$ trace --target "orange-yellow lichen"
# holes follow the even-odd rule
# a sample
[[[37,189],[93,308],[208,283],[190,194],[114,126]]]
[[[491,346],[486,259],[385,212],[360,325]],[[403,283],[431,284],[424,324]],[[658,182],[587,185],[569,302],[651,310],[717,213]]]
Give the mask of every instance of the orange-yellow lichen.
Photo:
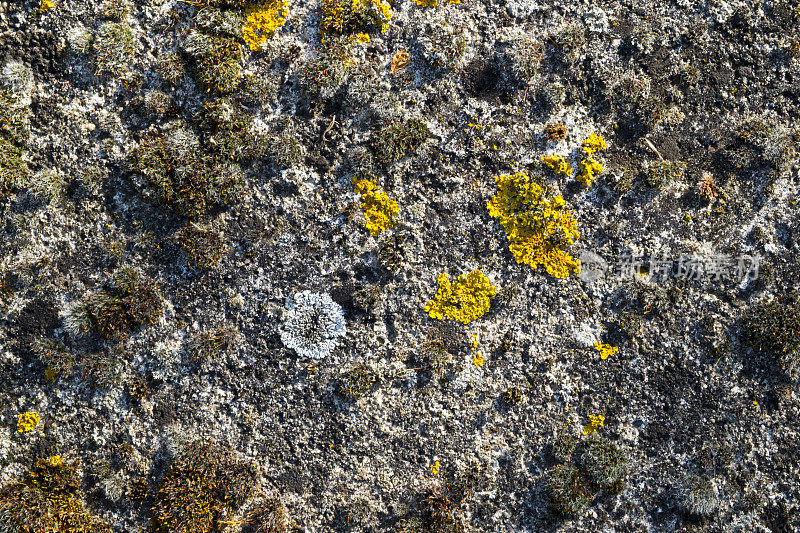
[[[261,46],[272,34],[277,28],[285,24],[285,17],[288,16],[288,1],[280,0],[270,0],[264,3],[254,4],[248,7],[245,11],[246,22],[242,30],[243,37],[251,50],[259,50]]]
[[[26,412],[20,414],[18,419],[17,426],[17,431],[21,433],[25,433],[33,430],[38,424],[40,420],[38,413],[34,412]]]
[[[575,179],[584,186],[589,187],[594,177],[598,174],[603,171],[603,166],[591,157],[587,157],[586,159],[581,160],[579,164],[580,170]]]
[[[361,195],[361,202],[360,206],[364,212],[367,228],[373,236],[377,236],[380,232],[393,227],[393,218],[399,211],[398,205],[396,201],[390,199],[386,193],[377,189],[377,184],[373,181],[362,179],[354,179],[353,184],[357,193]]]
[[[545,187],[522,172],[512,175],[501,175],[494,178],[498,188],[497,193],[487,204],[490,216],[498,219],[505,230],[509,245],[509,249],[518,263],[525,263],[535,270],[541,264],[551,276],[558,278],[567,278],[571,272],[580,273],[580,263],[572,258],[565,250],[567,246],[571,246],[579,237],[575,221],[568,210],[564,209],[565,202],[562,196],[556,195],[548,200]]]
[[[603,137],[595,133],[593,133],[582,142],[582,149],[584,156],[582,160],[579,164],[580,168],[579,172],[576,176],[576,180],[585,186],[589,187],[594,177],[603,170],[603,166],[590,156],[595,153],[608,147]]]
[[[597,152],[597,151],[606,149],[607,145],[603,137],[596,133],[592,133],[589,137],[582,142],[582,150],[587,154],[585,155],[590,156]]]
[[[588,435],[596,432],[599,428],[603,426],[604,422],[604,416],[600,415],[589,415],[588,417],[590,421],[588,424],[584,425],[582,431],[583,435]]]
[[[552,155],[544,156],[541,159],[545,165],[549,167],[554,172],[557,174],[563,174],[569,177],[572,173],[572,167],[561,155],[556,154]]]
[[[448,274],[442,273],[437,278],[439,287],[435,296],[424,308],[425,312],[432,318],[439,319],[451,319],[466,324],[484,315],[490,308],[491,300],[496,294],[496,287],[492,286],[489,279],[479,270],[474,270],[468,275],[463,274],[458,277],[455,283],[450,283]]]
[[[593,347],[600,353],[601,359],[605,360],[610,356],[615,354],[620,348],[607,344],[602,343],[597,341]]]

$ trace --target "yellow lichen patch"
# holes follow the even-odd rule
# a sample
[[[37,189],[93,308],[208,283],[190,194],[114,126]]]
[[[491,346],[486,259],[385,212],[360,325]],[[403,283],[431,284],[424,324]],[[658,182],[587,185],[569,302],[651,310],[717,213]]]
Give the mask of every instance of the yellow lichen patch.
[[[547,166],[557,174],[563,174],[567,176],[570,176],[572,172],[572,166],[560,155],[555,154],[553,155],[544,156],[541,158],[545,165]]]
[[[518,263],[526,263],[534,270],[541,264],[551,276],[558,278],[567,278],[571,272],[580,273],[580,263],[572,258],[565,250],[567,246],[571,246],[579,237],[576,224],[569,211],[564,209],[565,201],[560,194],[547,200],[544,187],[523,173],[494,177],[498,189],[497,193],[487,204],[490,216],[498,218],[505,230],[509,245],[509,249]]]
[[[593,347],[600,353],[601,359],[605,360],[610,356],[615,354],[620,348],[612,346],[611,345],[602,343],[597,341]]]
[[[590,422],[584,426],[582,431],[583,435],[588,435],[596,432],[599,428],[603,426],[604,422],[604,416],[600,415],[589,415]]]
[[[585,155],[590,156],[597,152],[597,151],[606,149],[607,145],[603,137],[596,133],[592,133],[589,137],[582,142],[582,150],[587,154]]]
[[[38,424],[40,420],[38,413],[34,412],[26,412],[20,414],[17,424],[17,431],[21,433],[25,433],[33,430]]]
[[[41,12],[45,12],[55,7],[55,3],[51,0],[42,0],[40,6],[40,8]]]
[[[436,476],[437,475],[439,474],[440,462],[436,460],[433,464],[429,465],[432,475]]]
[[[598,162],[592,158],[589,157],[579,162],[580,170],[575,179],[584,186],[589,187],[594,177],[598,174],[603,171],[603,166]]]
[[[377,236],[380,232],[393,227],[393,216],[398,214],[399,210],[397,202],[390,199],[386,193],[378,190],[375,182],[364,179],[354,179],[353,184],[357,193],[361,195],[361,202],[360,206],[364,212],[367,228],[373,236]]]
[[[479,270],[475,270],[468,275],[463,274],[458,277],[455,283],[451,284],[448,276],[445,272],[436,277],[439,287],[435,296],[424,308],[425,312],[433,319],[452,319],[466,324],[484,315],[490,308],[491,300],[496,294],[496,287],[492,286],[489,279]]]
[[[285,17],[288,16],[288,2],[283,0],[271,0],[264,3],[254,4],[248,7],[245,11],[246,22],[242,30],[243,37],[251,50],[259,50],[276,29],[285,24]]]
[[[477,367],[482,367],[485,361],[484,362],[484,357],[479,353],[475,353],[473,356],[473,364]]]

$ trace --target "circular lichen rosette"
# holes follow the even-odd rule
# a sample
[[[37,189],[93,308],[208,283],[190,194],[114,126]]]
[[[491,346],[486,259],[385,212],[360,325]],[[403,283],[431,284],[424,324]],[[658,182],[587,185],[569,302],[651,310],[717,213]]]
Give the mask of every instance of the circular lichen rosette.
[[[287,298],[285,303],[286,311],[279,333],[284,346],[295,351],[301,357],[319,360],[326,358],[334,351],[338,344],[338,338],[344,335],[346,331],[344,315],[341,307],[331,299],[327,293],[316,293],[306,290]]]

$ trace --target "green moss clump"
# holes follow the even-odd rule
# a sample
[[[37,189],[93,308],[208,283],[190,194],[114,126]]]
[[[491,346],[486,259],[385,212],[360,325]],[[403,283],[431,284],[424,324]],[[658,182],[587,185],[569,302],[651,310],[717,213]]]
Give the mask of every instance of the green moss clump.
[[[152,509],[153,527],[156,533],[209,533],[221,528],[221,520],[226,513],[240,508],[254,487],[255,469],[250,463],[237,461],[229,453],[212,443],[198,441],[189,445],[177,455],[158,488]]]
[[[298,139],[302,138],[296,133],[296,128],[288,121],[278,121],[274,128],[281,133],[270,136],[265,140],[267,155],[270,161],[278,168],[291,168],[297,166],[302,162],[304,152],[303,143]]]
[[[351,51],[351,43],[337,39],[332,39],[319,51],[317,56],[307,61],[301,68],[299,79],[299,83],[304,93],[311,98],[328,99],[333,97],[350,75],[356,64]]]
[[[93,48],[96,66],[95,75],[110,75],[124,78],[130,73],[129,64],[135,53],[136,47],[136,41],[131,26],[124,22],[108,22],[102,26],[93,42]]]
[[[708,475],[690,475],[685,478],[677,489],[678,502],[683,510],[693,515],[700,516],[709,516],[715,513],[724,503],[727,497],[725,490],[724,484],[720,478],[712,477]]]
[[[111,533],[110,526],[89,514],[79,497],[79,483],[75,470],[75,466],[64,463],[58,455],[47,460],[39,459],[34,468],[20,481],[12,483],[0,489],[0,530],[18,533]]]
[[[189,217],[202,217],[213,207],[228,204],[240,196],[243,188],[244,177],[238,165],[200,150],[198,138],[183,130],[177,130],[168,138],[152,135],[143,140],[128,156],[125,167],[129,177],[137,180],[144,190],[146,196],[153,195],[162,203],[181,215]]]
[[[464,533],[465,529],[463,513],[463,505],[465,501],[475,490],[479,483],[478,473],[472,466],[462,471],[446,475],[442,481],[438,481],[428,486],[426,490],[415,499],[408,514],[401,523],[400,532],[405,533]]]
[[[217,231],[210,227],[201,226],[193,223],[189,223],[178,232],[175,239],[181,250],[188,260],[189,264],[205,270],[209,270],[215,266],[226,252],[222,235]]]
[[[355,34],[360,32],[367,33],[374,33],[383,31],[392,15],[389,3],[382,0],[321,0],[321,18],[319,30],[321,34],[328,35]]]
[[[502,396],[503,401],[508,405],[515,405],[521,402],[523,398],[523,394],[519,387],[512,386],[505,391]]]
[[[627,460],[623,450],[607,439],[599,438],[591,438],[587,443],[580,457],[581,465],[593,484],[601,488],[613,491],[617,490],[622,479],[627,471]]]
[[[27,164],[22,157],[28,144],[30,135],[28,119],[29,109],[13,93],[0,88],[0,198],[11,191],[24,187],[28,182],[30,174]]]
[[[205,141],[204,145],[208,152],[226,160],[238,162],[254,159],[264,156],[265,149],[257,137],[251,132],[252,116],[241,111],[240,107],[228,98],[216,98],[206,102],[203,106],[203,117],[200,125],[205,134]]]
[[[28,181],[30,173],[26,162],[22,159],[23,151],[20,147],[15,145],[0,136],[0,197],[11,191],[24,187]]]
[[[288,511],[285,506],[278,497],[270,497],[256,505],[253,509],[249,511],[243,528],[242,533],[288,533],[290,526]]]
[[[187,349],[188,353],[193,361],[200,362],[216,357],[231,349],[235,342],[238,335],[238,331],[234,326],[222,325],[210,330],[203,331],[194,336],[188,344]]]
[[[186,73],[186,63],[180,54],[176,53],[171,53],[160,59],[157,68],[158,72],[164,80],[173,85],[177,85],[183,78]]]
[[[208,92],[229,93],[237,87],[241,70],[242,50],[240,44],[230,37],[208,34],[195,29],[190,32],[184,44],[185,51],[192,58],[194,78],[201,87]]]
[[[152,323],[163,314],[163,300],[157,287],[149,280],[140,275],[138,271],[130,267],[122,267],[113,274],[102,290],[87,295],[67,313],[66,320],[68,329],[77,334],[93,331],[106,338],[120,338],[129,330],[136,329]]]
[[[437,21],[426,28],[426,30],[420,33],[417,43],[420,54],[430,69],[441,72],[456,69],[462,65],[467,48],[466,34],[462,26],[441,21]]]
[[[339,375],[337,382],[337,390],[340,395],[351,400],[357,400],[362,397],[371,390],[379,378],[374,371],[365,365],[359,365]]]
[[[743,317],[741,325],[743,338],[746,343],[755,349],[767,365],[794,376],[800,369],[800,298],[795,293],[780,299],[773,299],[757,304],[752,305]]]
[[[369,142],[370,148],[378,161],[384,164],[390,164],[417,148],[430,137],[430,132],[425,122],[419,119],[412,118],[405,122],[392,124],[372,133]]]
[[[246,74],[243,78],[237,98],[239,102],[247,106],[258,108],[265,104],[271,103],[277,98],[280,87],[280,74],[274,72],[264,76],[251,74]]]
[[[570,515],[580,512],[594,500],[595,496],[584,473],[574,463],[568,462],[556,466],[549,471],[546,488],[547,494],[554,511],[558,514],[565,515]]]
[[[624,478],[628,468],[627,458],[624,450],[609,440],[595,434],[582,440],[568,434],[562,434],[553,445],[553,453],[562,463],[548,471],[545,490],[554,512],[559,515],[572,515],[584,510],[602,491],[615,493],[621,490]]]
[[[223,10],[208,8],[200,11],[195,18],[195,22],[196,26],[206,32],[226,36],[232,38],[242,38],[242,29],[245,24],[245,19],[241,12],[229,10]]]
[[[10,300],[14,293],[14,284],[12,276],[10,271],[4,269],[0,269],[0,304],[7,300]]]
[[[687,166],[685,162],[677,161],[656,161],[648,164],[643,171],[645,183],[650,187],[658,189],[662,189],[671,184],[680,181],[683,177]]]
[[[105,0],[100,7],[100,14],[103,18],[115,21],[121,21],[125,19],[130,15],[132,8],[130,1],[126,0]]]

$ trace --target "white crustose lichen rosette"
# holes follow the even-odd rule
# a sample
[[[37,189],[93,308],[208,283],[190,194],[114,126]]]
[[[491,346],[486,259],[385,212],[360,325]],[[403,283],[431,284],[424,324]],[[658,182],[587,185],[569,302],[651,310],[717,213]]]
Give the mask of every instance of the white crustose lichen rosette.
[[[345,321],[342,309],[327,293],[316,293],[306,290],[286,299],[286,313],[279,333],[284,346],[295,351],[299,356],[319,360],[328,357],[337,346],[339,337],[343,336],[346,331]]]

